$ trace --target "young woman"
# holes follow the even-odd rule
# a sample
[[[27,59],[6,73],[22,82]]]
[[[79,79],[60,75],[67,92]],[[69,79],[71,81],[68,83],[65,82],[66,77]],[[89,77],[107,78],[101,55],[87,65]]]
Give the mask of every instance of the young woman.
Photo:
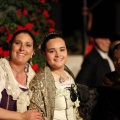
[[[65,64],[67,60],[67,50],[65,42],[60,33],[57,32],[54,32],[46,34],[45,38],[41,46],[41,51],[46,61],[46,66],[42,69],[40,71],[35,78],[31,81],[30,86],[31,91],[32,89],[33,94],[29,108],[30,109],[38,109],[38,111],[42,112],[43,115],[43,119],[48,120],[74,120],[83,119],[79,116],[78,109],[79,103],[77,95],[77,89],[74,80],[74,76],[67,66]]]

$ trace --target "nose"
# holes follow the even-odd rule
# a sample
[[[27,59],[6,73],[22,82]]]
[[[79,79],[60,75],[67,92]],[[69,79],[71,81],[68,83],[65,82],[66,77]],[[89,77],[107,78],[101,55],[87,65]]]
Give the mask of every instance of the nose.
[[[24,51],[25,48],[23,44],[21,44],[20,49],[22,51]]]
[[[60,56],[60,52],[58,51],[57,50],[55,56],[58,57]]]

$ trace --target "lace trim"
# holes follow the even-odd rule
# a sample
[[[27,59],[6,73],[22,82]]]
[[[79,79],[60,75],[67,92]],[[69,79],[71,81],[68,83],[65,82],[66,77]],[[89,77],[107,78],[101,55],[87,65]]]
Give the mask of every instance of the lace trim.
[[[27,110],[27,107],[30,103],[30,99],[32,95],[32,92],[28,89],[27,91],[23,91],[18,87],[20,86],[16,85],[14,81],[11,73],[12,73],[11,69],[7,60],[3,58],[2,57],[0,63],[2,68],[5,72],[4,73],[5,79],[1,82],[4,83],[4,80],[6,82],[5,87],[6,90],[8,95],[11,95],[13,98],[13,100],[17,100],[17,111],[19,112],[23,112]],[[29,82],[32,80],[29,78],[33,78],[35,74],[32,69],[29,69],[29,75],[27,75],[31,77],[28,78],[27,88],[29,88]]]
[[[66,96],[70,95],[70,91],[66,89],[66,87],[70,87],[72,85],[70,84],[75,84],[73,79],[66,71],[67,76],[69,77],[69,81],[66,81],[62,86],[56,79],[55,81],[55,85],[57,89],[56,90],[56,96],[59,97]],[[77,98],[76,102],[74,102],[74,104],[77,108],[78,107],[80,102]],[[76,90],[77,89],[76,85],[74,89]]]

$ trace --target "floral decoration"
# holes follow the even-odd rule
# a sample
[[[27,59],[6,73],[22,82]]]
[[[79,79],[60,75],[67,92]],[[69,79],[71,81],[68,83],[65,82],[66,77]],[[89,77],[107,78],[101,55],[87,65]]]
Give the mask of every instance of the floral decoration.
[[[44,0],[8,0],[10,1],[4,0],[0,0],[0,57],[5,57],[9,56],[8,44],[10,41],[12,37],[15,32],[22,29],[26,29],[31,31],[35,37],[37,46],[39,46],[41,43],[43,39],[43,35],[44,33],[49,31],[50,32],[54,31],[55,23],[50,14],[51,10],[51,7],[49,3]],[[37,68],[43,66],[44,61],[42,57],[39,53],[36,53],[33,57],[32,59],[33,63],[33,68]],[[38,67],[37,65],[38,63]]]

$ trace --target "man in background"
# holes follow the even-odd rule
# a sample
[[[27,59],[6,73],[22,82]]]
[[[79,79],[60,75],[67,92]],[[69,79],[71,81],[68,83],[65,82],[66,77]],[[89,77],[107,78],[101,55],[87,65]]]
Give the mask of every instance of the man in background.
[[[80,71],[79,70],[78,74],[76,78],[76,81],[79,87],[80,91],[80,99],[81,101],[80,110],[85,118],[85,120],[90,120],[93,112],[94,111],[94,107],[96,104],[98,97],[99,99],[97,92],[97,87],[102,86],[102,81],[104,77],[105,74],[115,70],[114,65],[111,59],[108,55],[110,46],[111,44],[110,37],[108,35],[99,33],[100,34],[93,34],[92,36],[94,39],[94,45],[92,49],[84,58]],[[82,91],[81,86],[82,85],[86,85],[84,86],[88,87],[86,93],[84,93],[85,90]],[[87,98],[85,97],[89,95],[90,97],[86,100],[81,99],[83,98]],[[87,118],[84,116],[88,116]]]

